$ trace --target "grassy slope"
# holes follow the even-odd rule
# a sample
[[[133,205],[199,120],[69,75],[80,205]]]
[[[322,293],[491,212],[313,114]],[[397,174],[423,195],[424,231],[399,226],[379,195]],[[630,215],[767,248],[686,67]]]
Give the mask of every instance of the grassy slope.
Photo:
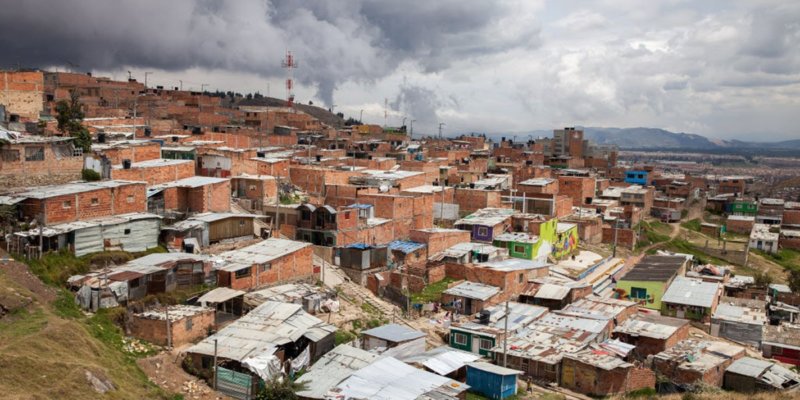
[[[84,316],[77,308],[68,293],[61,293],[53,304],[47,304],[36,294],[12,281],[0,268],[0,295],[15,292],[34,299],[30,306],[18,310],[0,320],[0,392],[3,399],[82,399],[97,398],[120,399],[166,399],[170,397],[150,382],[134,362],[135,357],[122,351],[122,336],[107,314],[102,313],[92,317]],[[110,379],[118,389],[103,395],[98,394],[88,383],[85,374],[88,370],[98,377]]]

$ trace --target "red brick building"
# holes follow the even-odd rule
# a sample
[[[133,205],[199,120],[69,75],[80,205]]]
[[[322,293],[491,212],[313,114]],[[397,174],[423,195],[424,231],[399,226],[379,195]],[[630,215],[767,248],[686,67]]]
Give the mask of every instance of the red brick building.
[[[119,181],[86,182],[33,188],[25,192],[15,194],[12,196],[25,199],[19,203],[20,211],[24,219],[29,220],[40,218],[42,223],[46,225],[77,221],[121,214],[136,213],[142,213],[146,211],[146,190],[144,182]]]
[[[315,278],[312,259],[313,251],[312,244],[276,238],[271,238],[250,246],[220,254],[219,258],[223,261],[221,266],[217,269],[217,286],[223,286],[238,290],[247,290],[260,287],[295,281],[310,280]]]
[[[195,176],[195,163],[191,160],[180,160],[155,159],[144,161],[131,164],[129,169],[126,165],[117,165],[111,168],[111,179],[120,180],[130,180],[147,182],[151,186]]]

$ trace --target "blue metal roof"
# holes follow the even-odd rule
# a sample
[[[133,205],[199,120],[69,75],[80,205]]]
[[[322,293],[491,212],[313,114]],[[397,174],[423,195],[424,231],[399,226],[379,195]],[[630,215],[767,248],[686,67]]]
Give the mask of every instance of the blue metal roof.
[[[371,248],[371,246],[365,243],[353,243],[355,244],[351,244],[344,247],[347,248],[351,248],[363,250]]]
[[[426,246],[425,244],[411,241],[396,240],[388,243],[388,248],[393,251],[400,251],[404,253],[404,254],[408,254],[413,252]]]

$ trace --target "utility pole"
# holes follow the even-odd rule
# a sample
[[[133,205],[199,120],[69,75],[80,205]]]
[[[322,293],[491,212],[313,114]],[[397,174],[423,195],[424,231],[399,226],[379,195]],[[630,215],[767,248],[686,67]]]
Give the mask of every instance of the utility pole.
[[[179,87],[181,92],[183,89],[183,81],[181,80],[179,80],[180,85]]]
[[[363,111],[365,110],[361,109],[360,112],[359,123],[362,124],[363,124]]]
[[[214,390],[217,390],[218,374],[218,339],[214,339],[214,367],[213,376],[214,374],[213,386]]]
[[[413,123],[417,120],[412,119],[411,121],[410,119],[410,130],[409,139],[412,140],[413,140]]]
[[[440,122],[438,130],[439,136],[440,141],[442,138],[442,127],[447,124]]]
[[[503,342],[503,367],[507,367],[507,346],[508,330],[509,308],[509,303],[508,299],[505,303],[504,337]]]
[[[204,87],[205,88],[207,86],[209,86],[209,84],[203,83],[205,84],[201,84],[201,93],[204,93],[205,91]]]
[[[166,328],[167,330],[167,348],[171,349],[172,347],[172,338],[169,313],[169,306],[166,306],[165,309]]]
[[[617,248],[617,237],[619,225],[619,217],[615,220],[614,233],[614,239],[613,252],[612,257],[616,258]]]
[[[148,83],[148,75],[152,74],[154,72],[145,72],[144,75],[145,75],[145,79],[144,84],[146,90],[148,86],[147,81]]]

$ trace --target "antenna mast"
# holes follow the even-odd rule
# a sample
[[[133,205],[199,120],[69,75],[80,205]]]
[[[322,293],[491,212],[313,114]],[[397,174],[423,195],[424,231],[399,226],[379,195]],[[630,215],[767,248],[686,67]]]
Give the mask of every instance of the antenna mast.
[[[287,70],[286,89],[287,103],[287,107],[292,108],[294,103],[293,82],[293,69],[297,68],[297,63],[294,58],[291,52],[287,50],[286,54],[286,58],[282,61],[282,67]]]

